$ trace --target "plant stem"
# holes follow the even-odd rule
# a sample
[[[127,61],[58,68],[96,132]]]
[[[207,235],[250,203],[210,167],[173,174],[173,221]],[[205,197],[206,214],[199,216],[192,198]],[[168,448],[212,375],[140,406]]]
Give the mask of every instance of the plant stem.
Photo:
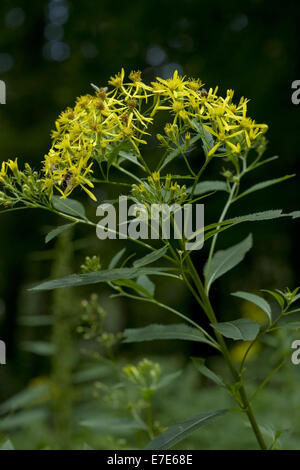
[[[224,219],[232,202],[236,189],[237,185],[235,182],[232,187],[227,201],[222,212],[218,222],[221,223]],[[218,237],[218,233],[216,233],[213,238],[210,249],[207,264],[207,272],[209,272],[214,251],[216,243]],[[218,226],[217,229],[219,228]]]
[[[205,289],[190,256],[187,257],[187,262],[190,269],[190,273],[199,293],[199,295],[204,305],[204,310],[211,323],[216,323],[217,319],[209,298],[208,294]],[[267,446],[265,442],[256,420],[243,383],[240,384],[239,393],[242,405],[242,409],[247,415],[253,431],[259,445],[262,450],[266,450]],[[234,365],[231,359],[227,346],[223,337],[218,331],[215,331],[215,335],[225,361],[230,371],[235,383],[241,382],[241,378]]]

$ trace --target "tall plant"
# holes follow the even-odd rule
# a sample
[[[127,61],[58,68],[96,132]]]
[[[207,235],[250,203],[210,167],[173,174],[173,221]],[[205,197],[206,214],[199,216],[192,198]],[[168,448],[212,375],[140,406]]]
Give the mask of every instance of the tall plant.
[[[217,88],[206,90],[201,80],[182,77],[176,72],[168,79],[157,78],[150,86],[144,83],[139,71],[130,73],[128,83],[123,70],[110,79],[107,87],[99,88],[94,85],[95,93],[78,98],[74,107],[66,109],[59,117],[52,135],[52,147],[44,159],[41,172],[34,171],[27,163],[24,170],[19,169],[17,160],[2,163],[0,181],[3,187],[0,197],[5,212],[25,208],[39,208],[62,216],[70,222],[56,228],[47,235],[47,242],[77,224],[85,224],[90,229],[98,225],[87,217],[84,206],[69,195],[80,187],[92,200],[97,201],[95,185],[110,185],[135,203],[143,204],[150,216],[152,204],[195,204],[204,197],[214,197],[215,192],[223,192],[225,197],[223,209],[218,220],[198,230],[210,248],[204,267],[196,265],[190,243],[192,238],[165,238],[160,232],[159,241],[128,239],[144,247],[148,254],[130,264],[129,258],[122,263],[123,250],[115,255],[107,268],[69,276],[41,283],[33,291],[48,290],[107,282],[116,295],[155,305],[180,318],[183,323],[168,325],[150,325],[144,328],[126,330],[124,334],[125,342],[146,341],[164,339],[181,339],[205,343],[222,355],[231,375],[230,382],[212,372],[200,358],[193,359],[200,372],[230,393],[236,403],[236,408],[212,411],[194,416],[179,425],[172,426],[148,445],[149,449],[168,448],[208,422],[231,411],[239,410],[248,418],[260,449],[273,448],[278,436],[267,444],[253,410],[253,399],[282,365],[271,371],[250,399],[246,390],[245,381],[248,354],[254,344],[277,329],[286,327],[286,317],[298,311],[294,304],[300,297],[299,289],[282,291],[266,291],[278,304],[281,313],[276,316],[270,305],[262,296],[247,292],[235,292],[234,295],[258,306],[265,313],[266,321],[262,326],[248,318],[234,318],[230,321],[220,322],[221,312],[216,311],[211,289],[212,284],[243,260],[253,243],[251,234],[237,244],[225,249],[217,249],[222,233],[242,223],[268,220],[285,217],[298,218],[300,212],[284,214],[281,209],[228,217],[228,213],[240,199],[290,178],[292,175],[261,181],[250,187],[244,187],[244,177],[263,165],[273,162],[276,157],[263,159],[267,144],[265,136],[267,125],[257,123],[247,115],[248,99],[242,98],[234,103],[234,91],[228,90],[225,97],[219,96]],[[198,319],[194,320],[156,297],[154,279],[158,276],[168,277],[170,281],[184,283],[195,299],[199,307]],[[228,339],[236,341],[248,341],[249,345],[238,369],[231,357],[227,343]],[[220,162],[222,179],[204,180],[204,172],[212,161]],[[177,176],[165,171],[178,158],[184,163],[186,170]],[[154,152],[156,145],[161,154],[158,161],[145,157],[144,145]],[[209,328],[203,328],[201,319],[204,314],[209,321]],[[120,233],[121,228],[109,233],[110,238],[114,238]],[[156,133],[156,125],[161,127],[160,133]]]

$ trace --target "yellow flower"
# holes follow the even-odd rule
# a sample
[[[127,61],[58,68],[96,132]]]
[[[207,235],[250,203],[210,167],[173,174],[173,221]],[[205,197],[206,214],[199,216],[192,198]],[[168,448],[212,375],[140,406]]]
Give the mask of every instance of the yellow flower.
[[[125,72],[123,68],[122,68],[120,73],[116,74],[113,78],[113,75],[108,82],[111,85],[116,88],[120,88],[122,87],[125,75]]]
[[[17,159],[16,157],[15,161],[11,160],[10,159],[7,163],[7,165],[15,176],[18,172],[19,172]]]
[[[4,182],[5,178],[7,175],[7,166],[6,162],[2,162],[0,174],[0,182]]]

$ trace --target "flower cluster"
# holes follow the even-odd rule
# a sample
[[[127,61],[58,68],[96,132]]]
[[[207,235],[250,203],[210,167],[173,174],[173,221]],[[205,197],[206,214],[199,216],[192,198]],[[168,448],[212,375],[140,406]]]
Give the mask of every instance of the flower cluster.
[[[17,157],[15,160],[10,160],[7,162],[2,162],[0,173],[0,183],[5,191],[0,191],[0,204],[7,208],[11,208],[20,202],[28,207],[36,206],[40,204],[46,206],[49,200],[49,195],[44,190],[42,179],[38,172],[33,170],[27,162],[26,162],[24,172],[19,169]]]
[[[98,170],[106,180],[111,166],[119,168],[130,160],[137,162],[144,171],[151,174],[140,152],[140,146],[147,143],[147,136],[151,135],[150,128],[158,113],[165,113],[172,118],[164,127],[163,133],[157,134],[158,142],[167,149],[165,158],[170,162],[170,152],[178,151],[176,155],[183,155],[187,163],[186,155],[190,152],[195,141],[201,139],[206,159],[214,157],[226,157],[235,163],[246,157],[250,149],[254,149],[259,153],[265,146],[263,134],[268,130],[266,124],[258,124],[247,115],[247,99],[241,98],[236,105],[233,101],[234,91],[228,90],[225,97],[219,96],[217,88],[206,90],[202,81],[179,76],[177,70],[170,79],[158,78],[148,86],[143,82],[140,71],[130,72],[127,82],[123,68],[120,73],[109,79],[107,87],[99,88],[94,86],[95,93],[82,96],[78,98],[73,108],[68,108],[58,117],[52,136],[52,145],[43,162],[41,190],[51,199],[55,187],[63,199],[68,197],[75,188],[79,186],[94,200],[96,199],[92,191]],[[164,185],[158,184],[163,193],[162,201],[183,199],[184,190],[171,182],[168,174]],[[143,200],[143,194],[157,194],[158,183],[153,175],[138,187],[133,186],[133,193]],[[0,175],[0,183],[7,184],[7,170],[13,163],[3,163]],[[127,160],[121,157],[123,151],[131,156]],[[194,173],[188,163],[189,172],[194,175],[200,171],[198,167]],[[99,168],[95,168],[95,161]]]

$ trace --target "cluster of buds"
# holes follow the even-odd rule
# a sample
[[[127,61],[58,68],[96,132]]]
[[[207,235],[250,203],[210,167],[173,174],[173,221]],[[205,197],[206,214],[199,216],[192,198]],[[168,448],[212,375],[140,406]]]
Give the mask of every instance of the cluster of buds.
[[[102,346],[106,351],[110,351],[113,346],[118,343],[121,338],[121,333],[116,334],[111,332],[106,332],[104,325],[105,319],[107,315],[106,311],[101,307],[99,303],[99,299],[97,294],[92,294],[89,300],[83,300],[81,304],[84,311],[83,315],[81,316],[81,320],[82,324],[77,328],[78,333],[83,335],[84,340],[94,340]]]
[[[95,256],[91,257],[87,256],[85,257],[85,261],[81,266],[81,272],[83,273],[96,272],[101,270],[101,265],[99,256]]]
[[[31,207],[37,207],[40,205],[49,205],[49,198],[43,189],[43,182],[38,172],[33,170],[27,162],[24,171],[19,170],[18,161],[17,159],[3,162],[0,173],[0,183],[4,191],[0,191],[0,204],[7,208],[15,205],[20,202],[26,206]]]
[[[155,172],[150,176],[148,177],[147,181],[139,185],[132,185],[132,194],[135,199],[135,202],[150,204],[170,204],[174,203],[181,204],[187,199],[186,187],[185,185],[181,186],[176,182],[173,182],[171,174],[167,174],[165,178],[161,177],[159,172]]]
[[[151,361],[147,359],[144,359],[136,365],[128,365],[123,368],[123,371],[127,379],[132,383],[139,387],[142,397],[147,401],[151,400],[152,396],[156,393],[158,383],[162,373],[160,365]]]

